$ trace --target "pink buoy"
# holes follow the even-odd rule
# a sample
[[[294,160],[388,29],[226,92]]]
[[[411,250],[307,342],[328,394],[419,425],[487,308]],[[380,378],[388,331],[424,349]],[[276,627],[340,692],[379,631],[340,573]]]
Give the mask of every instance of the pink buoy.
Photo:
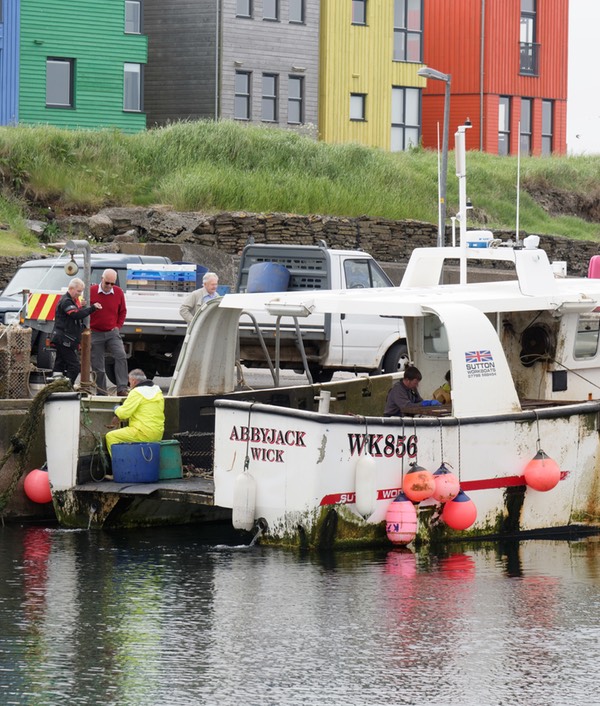
[[[47,471],[40,469],[34,469],[25,477],[24,486],[25,493],[31,501],[42,504],[50,502],[52,499],[51,490]]]
[[[539,450],[533,459],[527,465],[524,470],[524,476],[526,484],[533,489],[542,492],[549,491],[559,483],[561,472],[559,467],[554,460],[547,456],[544,451]]]
[[[412,502],[407,498],[403,492],[399,492],[396,498],[389,505],[386,514],[386,533],[391,542],[395,544],[408,544],[415,538],[417,530],[417,515],[416,510]]]
[[[431,472],[415,463],[413,463],[410,470],[405,475],[403,481],[403,490],[408,499],[414,502],[419,502],[431,497],[435,490],[435,484],[433,476]]]
[[[441,467],[433,473],[435,488],[433,498],[439,502],[444,503],[454,499],[458,494],[460,490],[460,486],[458,478],[450,471],[442,461]]]
[[[441,516],[442,521],[451,528],[457,530],[464,530],[468,528],[475,522],[477,515],[476,505],[472,501],[461,489],[455,499],[444,504]]]

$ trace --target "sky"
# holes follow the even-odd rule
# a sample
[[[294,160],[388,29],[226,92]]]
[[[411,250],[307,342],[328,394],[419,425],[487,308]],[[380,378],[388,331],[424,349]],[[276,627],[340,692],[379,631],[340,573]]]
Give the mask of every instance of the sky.
[[[600,0],[569,0],[569,54],[567,120],[567,148],[569,154],[600,154],[600,76],[598,72],[600,60],[598,49],[599,40],[598,31],[600,27]]]

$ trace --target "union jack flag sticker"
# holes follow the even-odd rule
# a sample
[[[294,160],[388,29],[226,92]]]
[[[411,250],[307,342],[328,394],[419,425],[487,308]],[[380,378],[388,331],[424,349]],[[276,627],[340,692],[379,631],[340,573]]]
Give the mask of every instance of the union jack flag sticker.
[[[477,351],[469,351],[465,352],[465,359],[466,363],[493,362],[493,357],[490,350],[481,350]]]

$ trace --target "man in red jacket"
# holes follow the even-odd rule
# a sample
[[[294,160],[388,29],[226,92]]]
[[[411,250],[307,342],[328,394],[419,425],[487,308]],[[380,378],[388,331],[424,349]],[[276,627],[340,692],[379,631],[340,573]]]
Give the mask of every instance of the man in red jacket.
[[[101,281],[99,285],[92,285],[90,289],[90,304],[100,303],[102,307],[93,313],[90,318],[90,327],[92,332],[91,365],[96,377],[97,395],[107,395],[107,388],[105,366],[105,354],[110,355],[114,360],[115,380],[118,396],[126,396],[128,392],[128,367],[126,354],[123,342],[120,336],[120,330],[124,323],[127,311],[123,290],[117,286],[117,272],[112,269],[107,269],[103,272]]]

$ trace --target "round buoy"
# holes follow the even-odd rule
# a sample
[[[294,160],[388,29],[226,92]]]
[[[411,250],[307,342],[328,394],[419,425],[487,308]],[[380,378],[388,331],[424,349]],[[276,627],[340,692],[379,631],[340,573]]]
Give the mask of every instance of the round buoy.
[[[544,492],[552,489],[559,483],[561,472],[559,467],[554,460],[547,456],[544,451],[539,450],[533,459],[527,465],[524,470],[525,481],[528,486],[535,490]]]
[[[417,515],[416,510],[412,502],[407,498],[403,492],[399,492],[396,498],[389,505],[386,514],[386,533],[391,542],[395,544],[408,544],[415,538],[417,529]]]
[[[477,510],[475,504],[461,489],[455,499],[444,504],[441,516],[443,522],[453,529],[460,530],[464,530],[468,528],[475,522],[477,515]]]
[[[435,490],[435,484],[433,474],[429,471],[415,463],[413,463],[410,470],[405,474],[403,482],[403,490],[408,499],[414,502],[419,502],[431,497]]]
[[[43,504],[52,501],[51,489],[47,470],[35,469],[27,474],[24,481],[24,490],[27,497],[33,502]]]
[[[375,464],[375,459],[369,455],[364,455],[358,459],[355,470],[355,505],[357,512],[365,517],[369,516],[373,513],[377,499],[377,491],[375,481],[375,475],[376,471]]]
[[[458,494],[460,490],[460,486],[458,478],[449,470],[443,462],[441,465],[433,474],[435,489],[433,493],[433,498],[439,502],[444,503],[454,499]]]
[[[256,484],[254,478],[247,472],[243,472],[238,475],[234,483],[232,515],[232,523],[235,529],[250,531],[254,527],[255,511]]]

